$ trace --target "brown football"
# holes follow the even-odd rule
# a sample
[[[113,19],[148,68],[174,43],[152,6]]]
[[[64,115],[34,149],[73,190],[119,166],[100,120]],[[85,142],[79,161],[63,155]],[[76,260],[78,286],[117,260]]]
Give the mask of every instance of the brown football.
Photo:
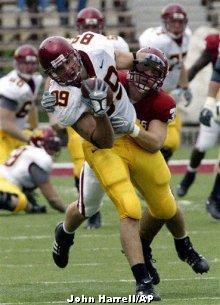
[[[92,90],[94,90],[95,84],[95,78],[88,78],[90,79],[83,80],[81,84],[81,88],[82,96],[86,98],[89,98],[89,93],[87,88],[86,85]],[[113,93],[111,89],[107,83],[105,84],[108,86],[107,97],[107,104],[108,106],[112,105],[113,101]],[[102,82],[104,81],[100,79],[98,79],[98,80],[100,86]]]

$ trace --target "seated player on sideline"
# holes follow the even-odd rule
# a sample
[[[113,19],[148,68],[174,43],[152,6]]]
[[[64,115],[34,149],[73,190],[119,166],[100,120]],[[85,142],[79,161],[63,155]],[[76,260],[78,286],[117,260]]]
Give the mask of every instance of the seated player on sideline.
[[[30,145],[22,146],[19,148],[12,151],[9,157],[3,165],[0,165],[0,209],[7,210],[11,212],[18,212],[23,210],[29,213],[46,213],[46,206],[40,206],[35,202],[29,202],[24,190],[29,191],[39,188],[41,192],[47,200],[51,207],[61,212],[65,212],[66,208],[63,202],[59,197],[52,184],[49,175],[52,169],[53,162],[51,156],[59,152],[61,148],[59,138],[56,137],[52,129],[46,128],[40,131],[38,140],[37,141],[38,147]]]

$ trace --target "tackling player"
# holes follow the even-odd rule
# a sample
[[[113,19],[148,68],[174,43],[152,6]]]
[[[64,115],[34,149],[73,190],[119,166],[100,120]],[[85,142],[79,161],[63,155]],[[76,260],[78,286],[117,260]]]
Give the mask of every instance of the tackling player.
[[[51,156],[60,151],[60,141],[50,128],[39,130],[39,136],[41,132],[41,137],[38,138],[38,143],[39,147],[29,145],[23,146],[12,151],[9,157],[3,165],[0,165],[0,208],[12,212],[18,212],[23,210],[29,213],[46,213],[46,207],[30,203],[26,195],[27,190],[31,191],[34,189],[39,188],[41,192],[47,200],[51,207],[61,212],[65,212],[66,208],[53,187],[49,175],[52,169],[53,162]]]
[[[30,128],[32,129],[36,128],[38,123],[37,114],[37,109],[35,105],[35,101],[37,97],[42,80],[42,76],[37,73],[38,67],[37,49],[30,45],[23,45],[18,47],[14,54],[14,67],[15,69],[0,79],[0,163],[3,163],[7,158],[12,150],[22,145],[29,143],[34,138],[29,134],[24,132],[24,128],[26,127],[28,116],[31,118],[30,123]]]
[[[181,96],[183,95],[189,104],[192,99],[191,91],[188,86],[188,79],[187,72],[184,65],[184,59],[186,56],[188,50],[191,32],[187,26],[188,21],[186,12],[182,6],[178,4],[170,4],[162,9],[161,18],[164,25],[154,28],[149,28],[142,33],[139,38],[139,43],[141,48],[148,47],[152,47],[157,48],[164,52],[169,62],[169,73],[164,82],[163,87],[164,90],[173,96],[178,105]],[[179,114],[177,113],[176,119],[169,124],[167,137],[162,150],[162,152],[167,162],[180,144],[180,138],[181,122]]]
[[[206,124],[200,124],[199,134],[194,148],[191,154],[190,162],[185,175],[177,189],[177,193],[180,198],[186,195],[190,187],[195,180],[197,171],[202,161],[205,156],[207,150],[215,145],[218,139],[219,133],[220,133],[219,124],[215,122],[211,122],[213,123],[209,126]],[[188,72],[189,78],[190,82],[200,70],[208,64],[212,62],[213,70],[218,57],[219,39],[219,34],[209,34],[205,39],[205,48],[201,55],[189,70]],[[207,97],[207,103],[210,99],[210,97]]]

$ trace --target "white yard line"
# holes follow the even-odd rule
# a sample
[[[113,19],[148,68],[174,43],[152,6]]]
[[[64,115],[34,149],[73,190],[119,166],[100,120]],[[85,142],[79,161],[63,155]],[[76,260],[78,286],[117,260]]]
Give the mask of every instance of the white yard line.
[[[135,282],[134,281],[133,279],[129,279],[111,280],[101,280],[89,279],[87,280],[82,280],[62,281],[46,281],[32,282],[28,282],[28,285],[50,285],[70,284],[75,284],[94,283],[119,283],[117,282],[125,283]],[[218,280],[220,279],[217,277],[196,277],[190,278],[186,277],[188,278],[165,278],[161,280],[161,282],[166,281],[170,282],[183,281],[189,281],[202,280],[204,281],[215,280],[213,281]],[[4,285],[11,286],[9,285],[14,285],[14,283],[10,284],[11,283],[7,284],[4,283]],[[24,285],[25,285],[25,283],[21,284]]]

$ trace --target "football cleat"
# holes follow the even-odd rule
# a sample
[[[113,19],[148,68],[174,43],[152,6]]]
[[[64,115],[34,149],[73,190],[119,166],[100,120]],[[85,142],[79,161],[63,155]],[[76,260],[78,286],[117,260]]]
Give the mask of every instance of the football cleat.
[[[153,263],[156,262],[152,257],[152,252],[151,247],[145,247],[143,250],[144,258],[146,267],[149,274],[152,280],[153,285],[155,285],[159,284],[160,280],[160,277],[158,273],[156,268],[154,267]]]
[[[188,190],[194,181],[195,180],[196,172],[187,172],[184,177],[180,184],[177,188],[177,195],[180,197],[182,197],[186,195],[188,191]]]
[[[95,214],[87,220],[87,222],[86,229],[90,230],[91,229],[97,229],[101,227],[101,214],[102,213],[98,212]]]
[[[72,245],[73,245],[74,241],[74,233],[72,234],[68,234],[64,231],[63,226],[63,222],[62,222],[58,224],[55,229],[55,238],[53,246],[53,250],[52,255],[53,255],[53,259],[56,265],[61,268],[65,268],[67,266],[69,257],[69,250]]]
[[[220,202],[218,202],[215,200],[211,198],[209,198],[206,203],[206,208],[208,213],[214,218],[219,220],[220,218]]]
[[[198,273],[202,274],[209,271],[209,265],[207,260],[194,249],[192,244],[188,236],[186,237],[182,239],[174,239],[175,245],[176,250],[179,258],[189,264],[195,273]]]
[[[153,297],[152,301],[160,301],[161,299],[161,297],[155,291],[152,282],[150,278],[148,278],[144,280],[139,284],[137,284],[136,289],[136,296],[151,296]]]

